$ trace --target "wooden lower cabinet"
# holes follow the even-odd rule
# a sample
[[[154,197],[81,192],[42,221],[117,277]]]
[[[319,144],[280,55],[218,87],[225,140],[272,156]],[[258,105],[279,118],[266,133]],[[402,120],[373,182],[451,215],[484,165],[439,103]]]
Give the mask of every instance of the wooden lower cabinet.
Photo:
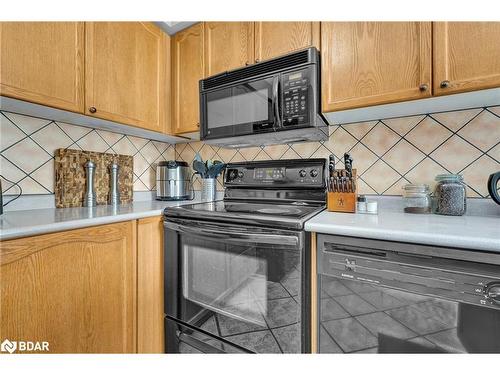
[[[50,353],[132,353],[137,351],[136,314],[136,276],[136,221],[124,222],[0,242],[0,335],[1,339],[32,341],[48,341]]]
[[[138,294],[137,298],[138,306],[137,310],[138,338],[138,353],[164,353],[164,310],[163,265],[163,221],[161,216],[155,217],[138,220],[137,230],[138,248],[138,265],[137,269],[138,281]]]

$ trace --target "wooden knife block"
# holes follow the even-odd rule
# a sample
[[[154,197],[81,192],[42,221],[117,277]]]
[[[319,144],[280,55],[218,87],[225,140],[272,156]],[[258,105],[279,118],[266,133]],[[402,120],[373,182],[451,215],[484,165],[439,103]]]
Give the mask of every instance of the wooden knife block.
[[[356,212],[357,198],[357,188],[356,173],[356,169],[352,169],[352,175],[353,179],[356,183],[356,191],[347,193],[339,192],[327,192],[327,210],[333,212],[339,212],[354,213]]]

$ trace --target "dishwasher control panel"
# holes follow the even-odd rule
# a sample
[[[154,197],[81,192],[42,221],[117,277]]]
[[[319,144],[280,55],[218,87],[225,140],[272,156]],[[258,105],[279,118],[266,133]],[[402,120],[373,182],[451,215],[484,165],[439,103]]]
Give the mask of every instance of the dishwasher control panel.
[[[445,298],[451,300],[500,309],[500,266],[465,261],[406,254],[369,247],[340,244],[335,241],[320,241],[318,243],[318,273],[324,275],[402,290],[406,292]]]

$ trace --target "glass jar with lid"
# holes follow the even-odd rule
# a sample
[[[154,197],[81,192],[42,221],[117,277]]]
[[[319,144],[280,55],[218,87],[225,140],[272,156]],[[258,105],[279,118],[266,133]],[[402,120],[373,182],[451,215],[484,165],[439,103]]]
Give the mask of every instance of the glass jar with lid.
[[[434,200],[433,204],[434,208],[434,213],[443,215],[460,216],[465,214],[466,210],[466,187],[462,175],[456,174],[442,174],[435,177],[436,184],[433,196]]]
[[[430,189],[427,184],[405,184],[403,188],[404,212],[409,213],[417,213],[422,214],[431,212],[431,202]]]

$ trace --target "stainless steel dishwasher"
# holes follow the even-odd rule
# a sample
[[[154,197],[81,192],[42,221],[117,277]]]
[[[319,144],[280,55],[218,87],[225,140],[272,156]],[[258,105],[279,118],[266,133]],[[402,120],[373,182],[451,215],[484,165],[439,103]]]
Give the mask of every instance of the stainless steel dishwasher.
[[[500,253],[473,251],[328,235],[318,235],[318,351],[322,353],[500,353]]]

